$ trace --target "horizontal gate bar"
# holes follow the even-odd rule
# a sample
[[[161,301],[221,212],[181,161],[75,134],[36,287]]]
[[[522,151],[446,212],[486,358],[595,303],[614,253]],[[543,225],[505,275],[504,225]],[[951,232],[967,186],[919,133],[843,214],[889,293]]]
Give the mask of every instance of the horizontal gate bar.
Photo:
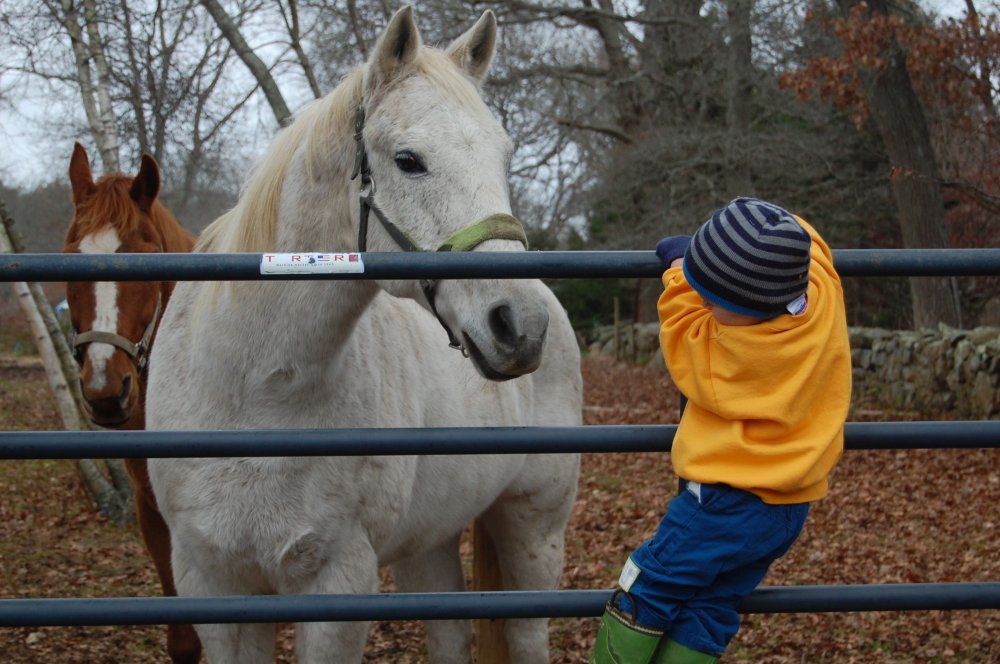
[[[607,590],[537,591],[441,593],[399,593],[364,595],[314,595],[203,597],[10,599],[0,600],[0,627],[134,625],[138,624],[300,622],[371,620],[427,620],[497,618],[582,617],[600,616],[612,592]],[[1000,609],[1000,583],[879,584],[867,585],[770,587],[760,588],[739,604],[740,613],[779,613],[877,611],[970,610]]]
[[[677,425],[589,425],[561,427],[475,427],[324,429],[169,431],[50,431],[0,432],[0,459],[152,458],[298,456],[346,456],[534,453],[601,452],[648,452],[669,451]],[[845,446],[849,449],[931,449],[1000,448],[1000,420],[974,421],[848,422],[845,428]]]
[[[260,275],[262,253],[234,254],[0,254],[0,281],[56,281],[197,280],[400,279],[436,278],[451,279],[482,278],[572,278],[659,277],[665,267],[653,251],[533,251],[529,252],[474,252],[440,253],[373,252],[361,254],[365,272],[356,273]],[[1000,274],[1000,249],[846,249],[834,251],[836,269],[843,276],[959,276]]]

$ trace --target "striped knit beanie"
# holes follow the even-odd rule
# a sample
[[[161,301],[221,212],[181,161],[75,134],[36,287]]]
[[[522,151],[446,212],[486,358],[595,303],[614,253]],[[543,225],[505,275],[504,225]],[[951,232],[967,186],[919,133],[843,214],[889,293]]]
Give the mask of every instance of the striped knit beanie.
[[[787,312],[797,313],[808,286],[811,238],[807,231],[784,209],[754,198],[737,198],[724,208],[718,210],[693,235],[684,257],[683,270],[688,283],[706,300],[736,313],[768,319]]]

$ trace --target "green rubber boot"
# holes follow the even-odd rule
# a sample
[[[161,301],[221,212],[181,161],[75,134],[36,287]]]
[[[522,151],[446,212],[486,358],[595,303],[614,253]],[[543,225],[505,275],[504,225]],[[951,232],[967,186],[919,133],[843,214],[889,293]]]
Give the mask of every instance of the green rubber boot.
[[[613,601],[608,603],[604,613],[594,650],[589,660],[590,664],[651,664],[663,636],[663,632],[643,626],[635,622],[633,618],[613,605]]]
[[[689,648],[668,638],[663,639],[650,664],[715,664],[719,658],[713,655]]]

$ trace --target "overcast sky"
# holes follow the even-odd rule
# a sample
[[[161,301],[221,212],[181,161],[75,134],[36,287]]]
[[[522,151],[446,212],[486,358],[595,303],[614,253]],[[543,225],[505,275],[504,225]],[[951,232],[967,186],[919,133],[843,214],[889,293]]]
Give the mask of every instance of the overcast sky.
[[[14,107],[0,106],[0,181],[9,186],[29,189],[46,182],[64,178],[76,136],[73,128],[83,126],[83,112],[80,104],[75,101],[68,109],[54,102],[52,92],[42,85],[16,85],[16,79],[9,75],[0,77],[0,90],[8,97],[5,101]],[[248,110],[246,122],[258,129],[247,133],[256,137],[262,149],[269,139],[273,122],[269,109],[259,101]],[[944,16],[956,16],[964,13],[965,0],[920,0],[921,5]],[[307,91],[286,89],[284,82],[279,82],[293,111],[310,98]],[[123,171],[132,171],[137,168],[137,164],[121,163]],[[13,84],[16,95],[5,94]],[[65,121],[68,116],[77,118],[71,125]],[[230,66],[243,67],[235,58]],[[5,56],[0,50],[0,58]],[[979,0],[981,6],[986,4]]]

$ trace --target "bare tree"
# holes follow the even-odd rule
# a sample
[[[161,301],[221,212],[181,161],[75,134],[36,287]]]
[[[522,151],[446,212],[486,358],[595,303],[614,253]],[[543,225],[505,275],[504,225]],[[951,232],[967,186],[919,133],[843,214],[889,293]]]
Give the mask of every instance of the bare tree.
[[[39,284],[15,282],[12,286],[32,333],[65,430],[78,431],[90,428],[90,420],[83,405],[84,401],[79,385],[77,367],[56,317],[42,289]],[[121,461],[116,459],[105,460],[106,476],[95,461],[90,459],[77,459],[76,464],[77,472],[89,497],[97,510],[117,523],[124,524],[134,520],[131,482]],[[0,252],[23,252],[23,242],[15,226],[14,219],[7,213],[4,203],[0,200]]]
[[[245,136],[234,131],[235,121],[244,118],[244,108],[255,92],[255,82],[236,78],[229,64],[233,51],[206,13],[194,10],[197,0],[168,3],[143,0],[45,0],[40,4],[19,0],[0,0],[0,41],[8,54],[2,69],[19,73],[25,87],[49,86],[48,103],[68,108],[52,128],[53,135],[63,135],[68,144],[88,133],[100,150],[105,172],[117,172],[119,160],[134,161],[145,151],[154,155],[164,171],[164,199],[174,206],[179,218],[195,231],[213,218],[235,198],[242,169],[235,165],[253,157],[247,152]],[[86,125],[77,124],[70,109],[82,95]]]
[[[287,0],[283,3],[279,0],[278,7],[289,38],[289,44],[296,57],[298,63],[304,74],[314,98],[319,98],[322,94],[312,65],[303,45],[302,36],[302,31],[297,0]]]
[[[78,84],[91,132],[97,145],[106,172],[119,172],[119,139],[112,106],[110,72],[105,54],[105,48],[99,29],[97,8],[94,0],[84,0],[82,4],[83,12],[81,16],[77,4],[72,0],[59,0],[58,6],[51,0],[46,0],[47,6],[68,34],[75,57]]]
[[[233,50],[222,36],[206,29],[206,23],[194,10],[198,0],[187,0],[167,6],[157,3],[151,9],[137,8],[125,0],[119,0],[118,15],[122,18],[121,47],[114,79],[131,109],[124,124],[136,139],[138,152],[152,154],[165,168],[172,186],[165,197],[181,219],[189,220],[199,183],[218,172],[212,167],[213,152],[219,151],[225,135],[256,89],[252,84],[241,88],[226,87],[226,79]],[[210,210],[204,221],[213,217]]]
[[[752,101],[754,88],[753,55],[751,28],[751,16],[754,0],[726,0],[726,30],[729,46],[727,53],[731,75],[727,83],[727,112],[726,117],[728,132],[727,158],[728,162],[726,170],[729,178],[729,191],[746,195],[754,195],[751,124],[753,115]]]
[[[536,247],[581,246],[610,249],[649,247],[663,234],[691,232],[713,209],[742,193],[768,197],[815,219],[834,243],[855,247],[859,238],[886,238],[858,231],[876,228],[896,240],[891,190],[884,178],[888,147],[860,132],[829,103],[796,104],[793,92],[778,87],[781,73],[836,46],[831,36],[803,20],[801,0],[636,0],[512,0],[427,0],[418,6],[427,42],[446,42],[485,8],[494,8],[502,26],[499,55],[483,91],[516,145],[511,173],[512,202]],[[244,162],[232,128],[246,103],[263,97],[270,109],[260,127],[264,136],[288,119],[296,103],[332,88],[348,70],[362,62],[392,7],[388,0],[181,0],[172,4],[138,0],[87,0],[97,13],[124,157],[145,149],[157,156],[167,176],[166,196],[184,220],[201,210],[207,187],[221,170],[235,181]],[[24,55],[22,70],[46,76],[51,85],[77,84],[76,60],[40,18],[30,26],[14,20],[11,37]],[[43,0],[58,12],[43,17],[63,35],[64,0]],[[990,61],[978,61],[980,78],[990,76]],[[7,7],[19,0],[0,0],[0,22]],[[91,44],[81,15],[81,43]],[[88,49],[92,80],[99,79]],[[232,66],[238,54],[244,66]]]
[[[904,52],[895,38],[890,38],[885,66],[876,70],[863,70],[859,72],[875,123],[896,173],[891,180],[892,192],[898,209],[904,246],[914,248],[944,248],[949,246],[938,168],[925,115],[910,78]],[[936,326],[940,322],[956,327],[961,327],[957,282],[952,278],[934,279],[911,278],[910,283],[914,326],[919,328]],[[867,0],[866,11],[873,16],[888,16],[891,6],[884,0]],[[845,14],[858,4],[860,0],[837,0]]]
[[[229,42],[251,73],[263,92],[272,110],[279,125],[283,126],[289,123],[291,119],[291,113],[279,88],[273,78],[268,68],[246,41],[235,22],[217,0],[200,0],[200,3],[212,17],[219,29]]]

